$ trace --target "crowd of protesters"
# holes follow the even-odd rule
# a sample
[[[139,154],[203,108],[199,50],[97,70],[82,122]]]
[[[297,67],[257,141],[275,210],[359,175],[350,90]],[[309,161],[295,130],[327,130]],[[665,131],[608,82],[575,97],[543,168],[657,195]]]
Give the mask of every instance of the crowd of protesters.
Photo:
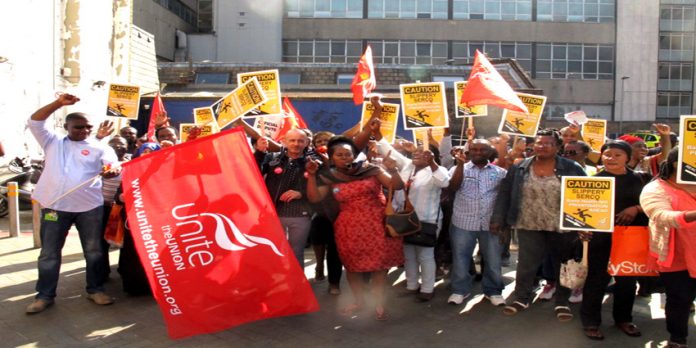
[[[570,304],[580,302],[581,327],[588,338],[601,341],[601,309],[604,296],[613,277],[613,319],[616,327],[629,336],[641,336],[641,330],[633,323],[632,309],[636,293],[667,292],[666,315],[671,348],[686,346],[689,315],[696,293],[696,240],[693,232],[696,219],[696,188],[675,182],[677,140],[668,125],[654,125],[661,138],[659,150],[651,154],[642,139],[628,135],[607,141],[598,153],[581,140],[580,127],[574,124],[560,130],[542,129],[532,138],[512,139],[506,135],[477,139],[474,128],[468,128],[466,146],[453,146],[449,132],[437,143],[429,132],[425,145],[400,140],[391,145],[381,136],[379,116],[382,106],[379,97],[373,97],[374,116],[365,127],[358,125],[341,135],[298,129],[290,130],[278,144],[241,120],[236,123],[246,129],[258,165],[297,262],[305,267],[304,251],[309,239],[316,257],[314,281],[323,281],[328,270],[328,293],[339,296],[343,268],[354,300],[339,312],[347,316],[363,310],[368,283],[373,297],[375,320],[387,320],[387,273],[394,267],[404,267],[406,281],[401,293],[423,303],[434,299],[436,278],[450,275],[448,304],[461,305],[472,295],[476,259],[480,264],[483,296],[494,306],[501,306],[504,315],[518,315],[533,303],[537,292],[541,300],[555,299],[554,314],[560,323],[574,319]],[[30,119],[30,129],[46,152],[46,168],[34,194],[43,206],[41,230],[42,245],[36,298],[25,311],[37,314],[53,304],[56,293],[62,247],[70,225],[77,225],[85,255],[88,298],[101,305],[114,303],[102,286],[109,276],[108,246],[102,233],[120,219],[125,231],[118,266],[125,292],[134,295],[151,293],[125,221],[125,208],[112,215],[113,206],[123,205],[119,170],[108,167],[179,143],[179,136],[164,113],[157,118],[156,140],[138,136],[136,128],[125,127],[107,140],[114,127],[108,121],[101,124],[95,138],[89,135],[93,126],[86,115],[77,112],[66,116],[67,137],[59,137],[48,130],[44,121],[55,111],[80,100],[65,93],[54,102],[38,110]],[[659,279],[609,275],[607,268],[613,241],[610,233],[560,230],[559,221],[561,206],[561,176],[589,176],[614,177],[617,188],[614,200],[616,227],[651,228],[650,250],[658,255]],[[412,205],[421,223],[421,232],[435,235],[433,244],[388,236],[385,232],[385,207],[389,203],[396,212]],[[584,289],[573,292],[558,282],[562,262],[578,257],[582,239],[589,242],[588,274]],[[505,300],[502,267],[508,265],[512,236],[519,242],[514,293]],[[72,186],[101,172],[103,180],[81,193],[58,199]]]

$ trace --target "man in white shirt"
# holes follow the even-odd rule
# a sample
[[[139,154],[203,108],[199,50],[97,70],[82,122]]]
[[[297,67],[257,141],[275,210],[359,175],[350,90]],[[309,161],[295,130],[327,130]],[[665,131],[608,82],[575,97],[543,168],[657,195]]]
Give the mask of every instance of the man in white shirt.
[[[40,234],[42,246],[38,262],[39,275],[36,287],[37,293],[35,300],[25,309],[28,314],[39,313],[53,304],[60,272],[62,249],[70,227],[75,224],[78,230],[86,262],[87,298],[97,304],[104,305],[113,303],[113,299],[104,293],[103,283],[105,270],[101,264],[104,255],[101,246],[102,232],[101,227],[103,203],[101,173],[102,177],[112,177],[120,174],[120,168],[108,169],[111,164],[117,162],[116,154],[109,146],[89,137],[93,126],[86,115],[82,113],[72,113],[66,116],[64,127],[67,131],[67,136],[60,136],[49,130],[45,122],[54,112],[64,106],[72,105],[78,102],[80,98],[67,94],[62,94],[53,102],[37,110],[29,119],[29,127],[45,154],[45,167],[32,197],[42,205]],[[62,197],[66,192],[93,178],[93,181]]]

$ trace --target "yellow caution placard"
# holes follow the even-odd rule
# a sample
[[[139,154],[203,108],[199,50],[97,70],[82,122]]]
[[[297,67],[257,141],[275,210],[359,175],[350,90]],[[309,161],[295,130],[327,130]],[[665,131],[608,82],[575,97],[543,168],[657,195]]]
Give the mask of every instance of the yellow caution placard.
[[[194,123],[197,125],[206,125],[215,121],[213,110],[211,107],[204,107],[200,108],[193,108],[194,118]]]
[[[443,82],[432,82],[426,83],[404,84],[400,85],[400,94],[405,128],[410,129],[439,127],[449,127],[449,119],[447,109],[445,87]]]
[[[445,128],[422,128],[420,129],[412,129],[413,134],[414,142],[417,146],[424,146],[426,150],[428,148],[425,144],[429,144],[427,134],[428,130],[432,131],[432,137],[439,145],[444,137],[444,132]]]
[[[465,103],[461,103],[462,96],[467,84],[467,81],[459,81],[454,83],[455,90],[454,97],[454,105],[457,105],[456,110],[455,117],[458,118],[471,117],[484,116],[488,116],[488,110],[487,105],[482,105],[470,106]]]
[[[398,116],[400,108],[400,104],[386,103],[382,103],[383,107],[380,116],[381,123],[380,130],[383,136],[389,143],[393,144],[395,140]],[[363,102],[362,108],[361,125],[365,127],[371,119],[374,111],[374,107],[371,102]]]
[[[268,100],[245,115],[245,117],[253,117],[265,115],[278,115],[282,114],[282,104],[278,69],[269,70],[241,73],[237,74],[237,83],[240,85],[255,77],[261,86],[267,99]]]
[[[596,119],[589,119],[582,127],[582,137],[583,141],[589,145],[593,151],[599,152],[604,143],[606,138],[607,122],[606,120]]]
[[[545,104],[547,98],[544,96],[521,93],[517,93],[522,102],[524,103],[529,111],[529,114],[505,109],[502,116],[498,131],[500,134],[504,133],[514,135],[533,137],[535,136],[538,129]]]
[[[696,115],[682,115],[680,119],[680,140],[678,156],[677,182],[681,184],[696,184]]]
[[[581,230],[607,232],[612,232],[614,225],[614,202],[615,182],[613,177],[608,177],[562,176],[561,197],[560,230]]]
[[[238,118],[265,102],[267,99],[259,83],[255,77],[252,77],[238,87],[227,95],[211,105],[219,128],[221,129],[233,122]]]
[[[136,120],[138,116],[140,97],[140,87],[131,85],[117,84],[109,84],[109,88],[106,116],[121,117]]]
[[[219,132],[219,129],[216,124],[199,125],[191,123],[181,123],[179,126],[179,132],[180,136],[179,137],[182,143],[189,140],[189,133],[194,126],[200,128],[200,134],[196,137],[199,138]]]

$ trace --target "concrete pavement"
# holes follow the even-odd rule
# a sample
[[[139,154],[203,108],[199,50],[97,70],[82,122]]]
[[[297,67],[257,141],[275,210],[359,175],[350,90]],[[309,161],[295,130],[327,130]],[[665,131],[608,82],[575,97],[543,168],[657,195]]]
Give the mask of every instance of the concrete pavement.
[[[415,303],[412,297],[397,297],[402,285],[403,269],[394,269],[389,276],[392,284],[398,283],[388,290],[390,321],[376,322],[372,310],[367,310],[350,319],[337,314],[337,310],[351,301],[350,292],[344,278],[342,285],[343,294],[337,297],[327,294],[327,282],[312,283],[322,310],[311,314],[273,319],[247,324],[220,332],[175,341],[168,338],[163,320],[155,301],[148,297],[129,297],[121,291],[119,277],[115,266],[119,251],[111,251],[112,279],[107,285],[108,292],[118,300],[113,306],[99,307],[84,298],[84,263],[77,234],[71,231],[65,248],[56,304],[45,312],[31,316],[24,314],[24,307],[32,300],[37,273],[36,265],[39,249],[32,249],[31,226],[23,212],[23,232],[19,238],[7,238],[7,233],[0,233],[0,347],[162,347],[166,346],[193,347],[418,347],[426,346],[456,347],[535,347],[552,346],[575,347],[659,347],[668,337],[661,308],[665,297],[637,298],[634,313],[635,323],[643,330],[643,337],[630,338],[612,326],[610,302],[603,307],[605,341],[597,342],[585,338],[581,329],[578,304],[571,307],[576,318],[567,323],[558,323],[553,313],[553,302],[537,302],[527,310],[513,317],[503,316],[501,307],[494,307],[477,295],[465,305],[453,306],[445,303],[449,293],[444,282],[437,285],[435,298],[429,303]],[[514,254],[512,267],[503,269],[507,277],[506,295],[512,290],[514,273]],[[313,276],[312,252],[306,249],[306,275]],[[692,343],[696,332],[693,317],[690,327]],[[0,219],[0,231],[6,230],[6,219]],[[480,293],[480,283],[476,283],[474,293]]]

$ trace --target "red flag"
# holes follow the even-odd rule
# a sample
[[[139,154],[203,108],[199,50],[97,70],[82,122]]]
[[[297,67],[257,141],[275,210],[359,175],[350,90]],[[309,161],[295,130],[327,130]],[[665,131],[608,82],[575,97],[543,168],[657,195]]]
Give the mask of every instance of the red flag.
[[[473,67],[462,95],[461,102],[470,106],[479,105],[493,105],[510,110],[528,113],[528,109],[505,80],[483,54],[477,50]]]
[[[148,126],[148,130],[147,135],[148,141],[153,142],[157,142],[155,135],[156,118],[159,113],[166,111],[165,109],[159,92],[158,91],[152,103],[150,118]]]
[[[279,119],[270,119],[269,121],[276,124],[280,124],[278,131],[271,137],[276,141],[280,141],[285,135],[289,130],[297,128],[309,128],[304,120],[290,102],[288,98],[284,97],[282,105],[282,110],[283,116]]]
[[[311,312],[319,309],[315,296],[287,241],[242,129],[237,128],[165,149],[124,164],[123,185],[129,224],[139,256],[172,338],[179,338],[218,331],[247,322],[274,317]]]
[[[361,105],[365,97],[376,88],[376,82],[373,61],[371,47],[368,45],[358,64],[358,69],[354,78],[351,84],[351,89],[353,93],[353,100],[356,105]]]
[[[293,124],[294,128],[309,128],[308,126],[302,117],[293,106],[290,101],[287,97],[284,97],[282,105],[282,110],[284,117],[289,118],[289,121]]]

